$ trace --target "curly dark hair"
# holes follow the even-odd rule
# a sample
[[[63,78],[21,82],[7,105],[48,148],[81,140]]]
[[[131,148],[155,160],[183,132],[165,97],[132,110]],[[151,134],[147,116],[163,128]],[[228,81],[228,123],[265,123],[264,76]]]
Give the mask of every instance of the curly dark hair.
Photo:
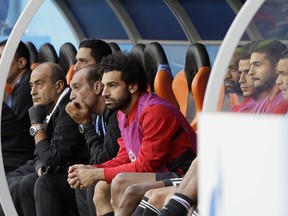
[[[142,92],[146,91],[148,84],[148,79],[144,69],[142,65],[138,59],[134,56],[129,53],[116,53],[103,58],[102,62],[100,64],[101,69],[100,70],[101,74],[106,73],[113,71],[120,71],[121,73],[121,80],[125,82],[127,85],[132,84],[138,84],[138,89]]]

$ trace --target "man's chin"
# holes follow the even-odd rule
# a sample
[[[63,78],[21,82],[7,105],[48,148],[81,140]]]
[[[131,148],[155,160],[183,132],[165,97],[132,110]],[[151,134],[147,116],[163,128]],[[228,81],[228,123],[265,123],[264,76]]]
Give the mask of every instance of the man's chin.
[[[45,106],[47,105],[40,102],[34,102],[33,105],[41,106]]]
[[[106,105],[107,108],[112,111],[116,110],[116,107],[113,105]]]
[[[235,93],[235,89],[231,87],[232,88],[228,87],[230,88],[225,87],[225,93],[227,94],[231,93]]]

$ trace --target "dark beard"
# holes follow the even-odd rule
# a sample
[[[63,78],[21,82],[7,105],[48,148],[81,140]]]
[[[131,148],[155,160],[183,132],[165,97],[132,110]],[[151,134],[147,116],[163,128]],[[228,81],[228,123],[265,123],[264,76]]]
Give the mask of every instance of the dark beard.
[[[225,87],[225,92],[226,94],[233,93],[240,94],[241,96],[242,92],[240,87],[240,83],[237,83],[232,80],[229,81],[230,85],[229,87]]]
[[[124,109],[131,100],[131,95],[129,91],[128,92],[128,88],[124,93],[122,97],[122,98],[117,101],[115,101],[115,104],[109,105],[108,106],[109,109],[113,111],[116,110],[120,110]]]
[[[277,76],[276,78],[276,76],[274,77],[275,76],[271,77],[268,81],[267,79],[267,82],[260,86],[255,87],[255,92],[257,93],[261,93],[273,87],[276,83]]]

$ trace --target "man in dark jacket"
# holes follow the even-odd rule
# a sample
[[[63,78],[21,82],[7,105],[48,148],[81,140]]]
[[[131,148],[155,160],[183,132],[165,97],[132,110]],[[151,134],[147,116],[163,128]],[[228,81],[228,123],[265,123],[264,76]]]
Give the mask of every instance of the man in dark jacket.
[[[30,66],[30,55],[27,46],[21,41],[20,41],[12,61],[9,71],[5,87],[4,98],[2,110],[2,117],[1,126],[2,132],[1,136],[2,140],[2,151],[5,167],[6,176],[10,192],[17,209],[22,207],[16,204],[19,196],[18,193],[19,180],[26,174],[30,172],[31,165],[24,164],[29,160],[34,158],[33,154],[35,147],[33,137],[29,136],[30,121],[28,113],[28,109],[33,105],[30,93],[30,87],[29,82],[31,73]],[[0,42],[0,57],[1,57],[7,42],[6,40]],[[5,215],[0,205],[0,216]],[[17,171],[13,171],[17,168],[21,169]],[[20,168],[22,164],[24,167]]]
[[[29,133],[24,128],[17,118],[17,117],[8,105],[4,101],[2,104],[1,133],[1,140],[3,160],[5,172],[6,174],[16,169],[23,164],[24,164],[33,157],[34,145],[31,141],[31,137]]]
[[[67,105],[66,110],[73,119],[79,124],[79,128],[85,137],[87,146],[90,153],[90,164],[100,164],[115,157],[118,151],[119,147],[117,140],[120,136],[120,132],[116,115],[117,115],[117,111],[111,111],[105,106],[104,99],[102,96],[101,74],[97,72],[99,67],[95,65],[89,65],[76,72],[70,84],[71,90],[70,98],[72,101]],[[95,208],[92,198],[93,198],[95,184],[84,190],[76,189],[76,199],[80,216],[96,215]]]
[[[78,129],[78,124],[66,113],[65,108],[70,101],[69,97],[70,89],[67,87],[65,74],[63,70],[59,65],[52,63],[43,63],[33,70],[30,80],[31,92],[34,105],[29,110],[30,121],[31,121],[30,133],[34,138],[36,147],[35,150],[36,159],[34,164],[35,172],[27,175],[22,179],[20,187],[20,196],[24,215],[39,215],[66,215],[69,211],[78,215],[74,193],[67,182],[67,167],[72,164],[80,162],[88,162],[89,156],[84,138]],[[44,186],[49,187],[50,190],[42,190]],[[52,204],[54,208],[49,208]]]
[[[28,131],[30,126],[30,122],[27,110],[33,105],[30,93],[30,89],[29,82],[31,73],[30,66],[30,54],[28,49],[26,45],[21,41],[20,42],[17,48],[13,59],[10,67],[5,88],[4,100],[11,109],[12,109],[19,120],[23,125],[24,128]],[[0,58],[1,56],[8,40],[6,40],[0,42]]]

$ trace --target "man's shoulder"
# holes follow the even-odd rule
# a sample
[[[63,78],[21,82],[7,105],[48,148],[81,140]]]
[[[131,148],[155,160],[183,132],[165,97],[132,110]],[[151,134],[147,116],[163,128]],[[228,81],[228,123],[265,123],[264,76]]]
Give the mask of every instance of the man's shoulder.
[[[275,106],[273,108],[271,113],[278,114],[286,114],[288,111],[288,102],[284,100],[282,101]]]
[[[24,84],[22,83],[27,84],[28,83],[30,87],[29,80],[30,82],[31,70],[27,69],[26,69],[24,73],[23,73],[19,82],[20,84]]]
[[[162,104],[154,104],[147,106],[143,108],[142,114],[147,114],[147,113],[152,116],[172,115],[172,113],[170,109],[164,105]]]

